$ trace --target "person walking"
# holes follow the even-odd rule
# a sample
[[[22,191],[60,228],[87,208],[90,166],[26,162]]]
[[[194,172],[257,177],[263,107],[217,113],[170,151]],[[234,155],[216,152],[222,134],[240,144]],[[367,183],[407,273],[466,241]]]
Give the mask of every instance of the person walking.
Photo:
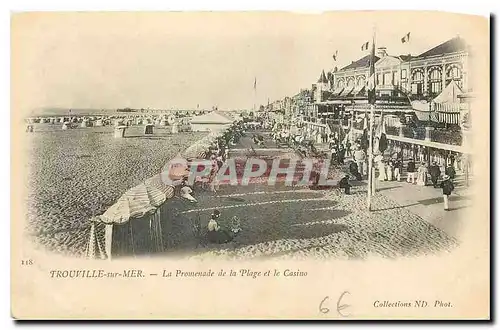
[[[358,170],[362,176],[365,174],[365,165],[366,155],[364,151],[360,148],[357,148],[355,152],[354,153],[354,160],[356,163],[358,167]]]
[[[419,167],[417,171],[417,185],[424,186],[428,185],[427,184],[427,181],[428,169],[427,165],[424,161]]]
[[[454,180],[456,176],[456,172],[454,167],[452,163],[450,163],[446,168],[444,173],[450,177],[450,180]]]
[[[410,159],[407,165],[407,174],[408,172],[407,178],[407,182],[410,183],[415,184],[416,178],[416,167],[415,163],[413,159]]]
[[[437,182],[441,174],[441,171],[439,167],[435,161],[434,161],[430,167],[429,169],[429,173],[431,177],[431,181],[433,185],[434,188],[438,188]]]
[[[345,154],[345,150],[343,145],[341,143],[338,147],[337,152],[337,163],[340,165],[344,165]]]
[[[449,197],[451,193],[454,189],[454,187],[453,183],[448,175],[444,175],[440,186],[442,190],[443,194],[444,209],[445,211],[449,211]]]
[[[392,159],[390,159],[387,164],[386,168],[387,176],[387,180],[389,181],[393,181],[394,179],[394,163]]]
[[[402,180],[401,179],[402,166],[402,162],[400,158],[397,158],[394,162],[394,178],[398,181]]]

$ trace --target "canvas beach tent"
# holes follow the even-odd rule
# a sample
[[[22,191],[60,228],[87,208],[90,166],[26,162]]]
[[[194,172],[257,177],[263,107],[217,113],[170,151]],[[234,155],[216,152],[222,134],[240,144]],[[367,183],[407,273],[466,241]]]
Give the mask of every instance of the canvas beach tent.
[[[124,193],[118,200],[100,216],[92,218],[87,249],[87,258],[110,258],[118,256],[135,256],[160,252],[164,250],[162,223],[167,221],[167,214],[161,211],[162,207],[166,201],[174,196],[174,187],[164,184],[161,175],[156,175]]]
[[[459,124],[460,120],[460,108],[459,104],[460,102],[459,95],[463,94],[462,90],[455,81],[451,81],[446,87],[433,101],[433,106],[436,113],[436,117],[437,121],[442,122],[449,124]]]

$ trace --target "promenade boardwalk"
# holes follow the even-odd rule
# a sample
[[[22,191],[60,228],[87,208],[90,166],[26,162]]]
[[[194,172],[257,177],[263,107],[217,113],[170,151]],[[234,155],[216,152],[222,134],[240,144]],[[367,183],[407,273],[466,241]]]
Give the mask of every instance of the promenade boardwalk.
[[[312,190],[307,187],[289,187],[282,184],[270,186],[266,184],[252,184],[245,186],[221,185],[217,193],[201,191],[196,193],[198,204],[192,204],[179,200],[171,204],[172,208],[172,223],[166,238],[169,243],[169,254],[186,254],[190,257],[203,257],[217,255],[232,259],[247,258],[296,258],[309,257],[322,258],[331,257],[343,259],[362,259],[374,256],[387,258],[443,252],[452,250],[456,243],[451,225],[445,226],[446,219],[440,220],[444,212],[438,203],[426,202],[430,198],[437,197],[438,189],[419,192],[419,186],[406,187],[401,183],[384,182],[374,198],[375,212],[369,212],[366,208],[366,184],[362,182],[354,183],[351,195],[345,195],[335,188],[323,190]],[[191,224],[198,219],[204,229],[214,209],[221,211],[221,225],[236,215],[241,221],[242,232],[231,242],[226,244],[208,244],[193,251],[193,247],[198,245],[191,231]],[[408,200],[395,199],[387,193],[393,189],[414,189],[414,192],[407,195]],[[426,204],[433,204],[431,216],[424,217],[424,210],[407,206],[418,201],[424,208]],[[246,136],[234,149],[243,149],[252,147],[251,138]],[[275,148],[272,142],[266,139],[263,149],[267,146]],[[430,217],[435,217],[436,223]]]

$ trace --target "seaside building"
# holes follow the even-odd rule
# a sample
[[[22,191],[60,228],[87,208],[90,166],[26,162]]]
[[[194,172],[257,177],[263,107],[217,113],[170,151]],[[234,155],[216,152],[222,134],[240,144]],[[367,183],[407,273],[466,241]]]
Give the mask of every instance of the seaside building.
[[[454,153],[454,156],[466,152],[462,142],[463,138],[463,131],[461,123],[470,112],[470,102],[460,102],[465,94],[472,95],[473,91],[470,81],[471,71],[470,61],[472,57],[471,51],[463,37],[456,36],[418,55],[404,54],[392,55],[386,47],[378,47],[374,58],[376,103],[375,120],[379,122],[382,115],[388,136],[391,141],[425,154],[425,159],[430,160],[433,154]],[[318,79],[312,86],[308,98],[304,97],[302,92],[292,97],[291,114],[312,137],[322,133],[354,131],[361,132],[364,118],[369,108],[367,90],[370,62],[370,55],[366,55],[339,69],[336,67],[328,73],[322,71]],[[414,122],[418,123],[417,127],[408,127]]]

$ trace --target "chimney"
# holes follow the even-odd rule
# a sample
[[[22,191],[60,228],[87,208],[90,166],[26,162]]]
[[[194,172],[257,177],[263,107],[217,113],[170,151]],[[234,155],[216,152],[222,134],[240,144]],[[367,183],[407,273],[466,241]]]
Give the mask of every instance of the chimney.
[[[379,58],[383,58],[383,57],[387,56],[386,47],[378,47],[377,50],[377,54],[376,54]]]

